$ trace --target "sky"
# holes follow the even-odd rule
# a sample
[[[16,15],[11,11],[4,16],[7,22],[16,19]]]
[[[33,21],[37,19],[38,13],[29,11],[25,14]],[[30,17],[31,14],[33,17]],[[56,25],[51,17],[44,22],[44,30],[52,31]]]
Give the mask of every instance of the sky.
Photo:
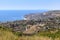
[[[46,10],[60,10],[60,0],[0,0],[0,10],[43,10],[41,9]]]

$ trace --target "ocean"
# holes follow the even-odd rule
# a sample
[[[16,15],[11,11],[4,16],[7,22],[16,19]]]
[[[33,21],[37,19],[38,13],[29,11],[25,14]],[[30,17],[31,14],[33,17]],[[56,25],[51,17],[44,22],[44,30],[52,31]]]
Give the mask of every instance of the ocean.
[[[0,22],[5,22],[10,21],[23,20],[24,16],[24,15],[32,13],[38,13],[46,11],[44,10],[0,10]]]

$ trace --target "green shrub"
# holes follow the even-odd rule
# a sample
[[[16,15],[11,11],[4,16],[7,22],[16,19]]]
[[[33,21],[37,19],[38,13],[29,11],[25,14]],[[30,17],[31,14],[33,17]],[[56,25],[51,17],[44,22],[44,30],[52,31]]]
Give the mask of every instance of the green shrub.
[[[13,32],[13,34],[15,34],[17,36],[22,36],[24,34],[21,32]]]

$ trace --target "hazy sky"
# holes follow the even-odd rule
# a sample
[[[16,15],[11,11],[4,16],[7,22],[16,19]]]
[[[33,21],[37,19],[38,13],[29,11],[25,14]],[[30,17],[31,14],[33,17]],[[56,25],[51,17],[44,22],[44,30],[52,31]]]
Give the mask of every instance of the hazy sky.
[[[56,10],[60,9],[60,0],[0,0],[0,10],[37,10],[40,9],[38,10],[44,9],[42,10],[46,9],[51,10],[56,9]]]

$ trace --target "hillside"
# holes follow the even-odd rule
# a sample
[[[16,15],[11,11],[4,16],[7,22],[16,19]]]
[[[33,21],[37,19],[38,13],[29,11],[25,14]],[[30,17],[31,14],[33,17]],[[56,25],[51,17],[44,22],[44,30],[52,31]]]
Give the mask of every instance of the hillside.
[[[35,34],[36,32],[49,30],[52,29],[60,29],[60,15],[59,17],[60,13],[60,10],[52,10],[54,11],[49,11],[38,14],[37,13],[33,14],[25,15],[25,16],[27,20],[22,20],[10,22],[2,23],[0,23],[0,26],[3,26],[7,28],[11,28],[12,30],[13,31],[18,32],[27,33],[25,32],[30,33],[31,31],[31,34]]]
[[[37,33],[34,35],[19,35],[22,33],[16,32],[12,32],[12,30],[10,28],[8,29],[1,26],[0,27],[0,40],[60,40],[60,31],[57,30],[49,32],[50,31],[42,31],[38,33]]]
[[[11,40],[38,40],[39,39],[39,40],[44,40],[45,39],[46,40],[47,39],[47,40],[51,40],[52,38],[53,40],[60,40],[60,10],[47,11],[47,12],[40,13],[40,14],[38,13],[38,14],[36,13],[36,14],[29,14],[29,15],[25,15],[25,18],[26,20],[13,21],[13,22],[5,22],[5,23],[0,23],[0,30],[1,30],[0,32],[1,34],[4,35],[3,32],[5,33],[5,36],[10,35],[8,38],[8,39],[5,38],[6,40],[10,40],[11,37],[10,36],[12,36],[14,39],[11,39]],[[1,40],[4,40],[4,37]],[[1,29],[3,29],[2,31]],[[10,32],[11,34],[9,34]],[[2,36],[1,36],[2,37]],[[34,37],[34,38],[33,38]],[[45,37],[46,37],[46,38]],[[16,38],[16,39],[15,39]],[[36,39],[35,39],[36,38]],[[42,39],[41,39],[42,38]]]
[[[60,10],[53,10],[51,11],[50,11],[39,13],[32,14],[28,14],[24,16],[24,20],[45,20],[49,18],[60,17]]]

